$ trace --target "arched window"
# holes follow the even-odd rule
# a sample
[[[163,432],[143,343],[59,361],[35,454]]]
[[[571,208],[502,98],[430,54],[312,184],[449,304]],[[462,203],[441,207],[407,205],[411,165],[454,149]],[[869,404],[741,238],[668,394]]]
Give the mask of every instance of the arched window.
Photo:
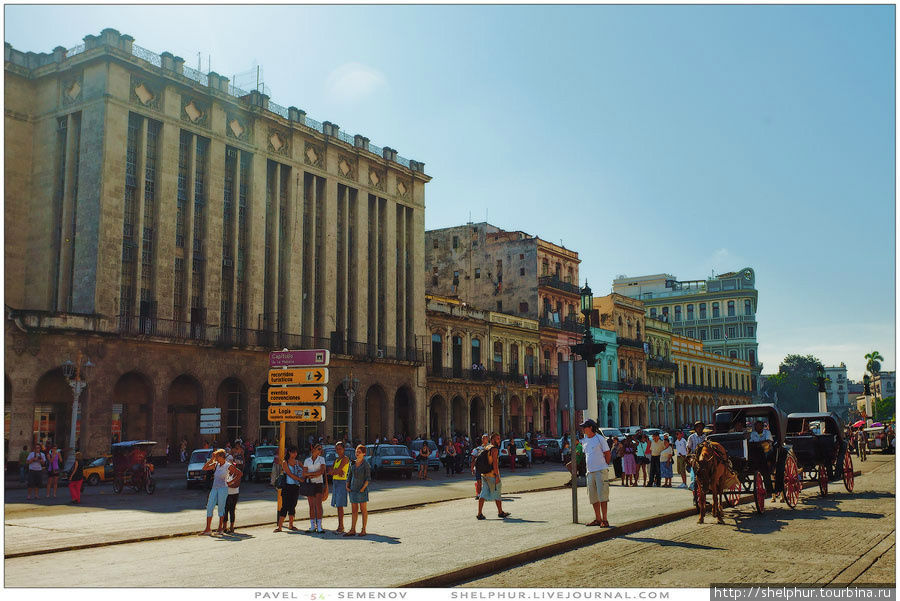
[[[640,321],[636,321],[636,338],[641,341],[641,326]]]
[[[530,382],[534,382],[534,351],[533,347],[526,347],[525,358],[525,367],[524,365],[525,372],[528,376]]]
[[[691,368],[691,384],[693,385],[697,385],[697,382],[696,369],[693,365]],[[701,373],[702,375],[702,370]]]
[[[682,319],[682,308],[680,305],[674,307],[674,321],[679,323]]]
[[[751,367],[756,365],[755,356],[755,351],[751,349],[751,350],[748,351],[748,356]]]
[[[543,259],[542,264],[542,276],[546,276],[549,275],[549,262],[547,259]]]
[[[543,369],[545,374],[550,374],[551,370],[551,352],[549,349],[545,349],[543,353],[543,357],[544,361]]]
[[[745,299],[744,304],[744,309],[745,315],[752,315],[752,309],[751,300],[749,299]]]
[[[720,317],[719,304],[718,302],[713,302],[712,305],[712,318],[716,318]]]
[[[686,319],[689,320],[693,320],[694,318],[694,305],[689,303],[686,307]]]
[[[510,344],[509,367],[509,372],[512,374],[519,374],[519,363],[518,344]]]
[[[473,338],[471,343],[472,365],[480,365],[481,361],[481,355],[480,340],[477,338]]]
[[[503,362],[503,345],[501,341],[495,341],[493,345],[493,361],[494,365],[493,370],[496,372],[502,372],[503,368],[502,366]]]
[[[735,301],[731,300],[730,300],[728,301],[727,302],[727,315],[730,316],[735,316]]]

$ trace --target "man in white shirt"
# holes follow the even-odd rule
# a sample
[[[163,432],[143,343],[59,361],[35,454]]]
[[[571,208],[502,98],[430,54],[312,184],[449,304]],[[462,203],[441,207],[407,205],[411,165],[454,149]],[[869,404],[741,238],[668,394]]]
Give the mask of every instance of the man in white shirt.
[[[773,440],[771,433],[768,429],[764,429],[764,424],[761,420],[754,423],[754,430],[750,434],[750,442],[760,442],[767,441],[771,443]]]
[[[699,444],[705,441],[707,437],[703,434],[704,424],[701,420],[694,423],[694,432],[690,435],[686,444],[686,449],[688,454],[694,454]],[[695,475],[693,470],[691,470],[691,481],[688,488],[692,490],[694,489],[695,479]]]
[[[676,469],[682,480],[682,484],[678,487],[683,488],[687,488],[686,471],[687,447],[687,441],[684,437],[684,433],[679,429],[676,433],[676,439],[674,444],[676,455]]]
[[[41,484],[43,467],[46,462],[46,457],[42,451],[40,444],[35,444],[32,452],[27,456],[26,463],[28,467],[27,490],[27,498],[29,501],[32,497],[37,500]]]
[[[579,425],[583,430],[584,437],[581,442],[586,464],[586,486],[588,490],[589,500],[595,512],[595,520],[586,526],[595,526],[610,527],[607,518],[607,507],[609,495],[608,471],[611,461],[611,453],[608,445],[604,437],[597,434],[598,426],[591,418]]]

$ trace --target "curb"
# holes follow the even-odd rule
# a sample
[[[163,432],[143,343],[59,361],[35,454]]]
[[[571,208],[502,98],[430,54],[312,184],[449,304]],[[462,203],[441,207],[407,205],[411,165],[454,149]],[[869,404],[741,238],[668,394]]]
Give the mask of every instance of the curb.
[[[507,556],[467,565],[461,568],[396,585],[396,588],[448,588],[463,582],[488,575],[527,563],[542,559],[596,543],[685,518],[697,515],[697,508],[691,508],[634,521],[605,530],[596,531],[530,549]],[[746,494],[740,497],[738,505],[754,502],[754,495]],[[817,487],[818,482],[804,482],[803,489]],[[861,476],[861,471],[854,471],[854,477]]]
[[[73,545],[61,547],[9,553],[4,555],[4,559],[12,559],[47,554],[95,548],[118,545],[169,539],[198,535],[200,531],[184,532],[153,535],[142,537]],[[369,510],[369,514],[383,513],[395,511],[408,510],[441,503],[463,500],[472,497],[467,496],[437,501],[416,503],[377,509]],[[510,495],[549,491],[560,489],[570,488],[570,484],[504,493]],[[267,522],[242,525],[242,529],[274,525],[277,521]]]

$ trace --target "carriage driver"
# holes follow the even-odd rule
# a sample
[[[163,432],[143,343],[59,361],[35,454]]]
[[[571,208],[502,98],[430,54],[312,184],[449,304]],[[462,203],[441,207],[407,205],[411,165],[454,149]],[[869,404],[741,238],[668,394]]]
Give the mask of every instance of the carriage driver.
[[[693,455],[700,444],[706,440],[706,436],[702,433],[705,425],[702,421],[696,421],[693,426],[694,431],[688,438],[686,447],[688,455]],[[695,474],[692,468],[690,472],[691,478],[688,488],[694,491],[695,481]]]
[[[749,442],[754,443],[761,443],[760,446],[761,453],[764,460],[761,466],[767,494],[773,494],[773,502],[777,496],[773,491],[771,475],[773,462],[775,458],[774,449],[774,442],[770,431],[764,428],[764,423],[761,419],[754,423],[753,431],[749,435]]]

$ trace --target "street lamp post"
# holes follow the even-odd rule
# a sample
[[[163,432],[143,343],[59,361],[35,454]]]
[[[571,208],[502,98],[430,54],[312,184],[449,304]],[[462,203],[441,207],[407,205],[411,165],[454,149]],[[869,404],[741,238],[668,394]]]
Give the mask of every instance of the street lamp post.
[[[350,445],[354,444],[354,440],[352,431],[353,427],[353,409],[354,397],[359,384],[359,380],[352,377],[352,371],[349,376],[346,377],[341,381],[348,398],[348,434]]]
[[[591,321],[590,317],[593,309],[593,294],[586,281],[585,286],[581,291],[581,312],[585,319],[585,330],[581,344],[570,345],[572,352],[582,357],[589,368],[596,368],[596,355],[605,351],[606,343],[595,343],[591,330]],[[575,411],[575,404],[572,373],[570,371],[570,392],[569,396],[570,404],[569,410],[570,416],[570,438],[572,481],[573,524],[578,522],[577,511],[577,469],[575,453],[577,442]],[[596,379],[594,369],[589,369],[587,377]],[[596,398],[592,401],[596,403]]]
[[[93,366],[92,362],[84,357],[80,350],[75,361],[67,360],[63,365],[63,369],[68,383],[73,391],[73,398],[70,433],[68,448],[68,455],[66,459],[64,469],[68,471],[75,462],[76,442],[76,430],[80,396],[87,384],[87,378],[90,370]]]
[[[818,400],[819,412],[827,412],[827,399],[825,383],[825,373],[822,366],[817,366],[817,378]]]
[[[865,405],[865,412],[866,426],[869,427],[873,424],[872,413],[872,406],[870,384],[870,378],[868,374],[865,374],[863,378],[864,385]]]

